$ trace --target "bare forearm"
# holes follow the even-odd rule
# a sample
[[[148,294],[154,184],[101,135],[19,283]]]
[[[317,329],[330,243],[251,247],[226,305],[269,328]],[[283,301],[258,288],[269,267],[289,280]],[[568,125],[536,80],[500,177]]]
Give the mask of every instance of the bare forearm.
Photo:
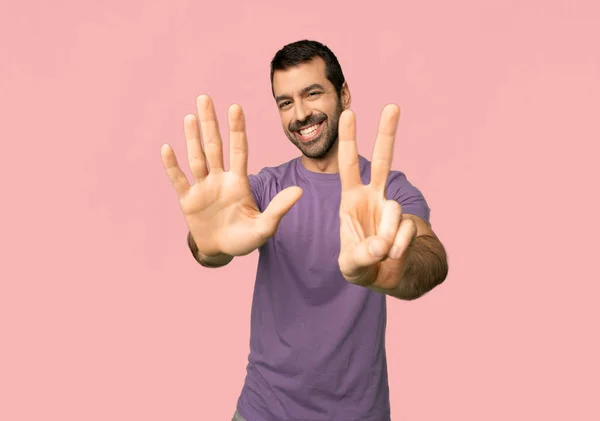
[[[195,260],[201,265],[208,268],[216,268],[221,267],[226,265],[233,260],[233,256],[222,254],[215,256],[205,256],[200,253],[196,244],[195,243],[191,233],[188,232],[187,239],[188,246]]]
[[[403,274],[398,274],[397,268],[398,264],[391,260],[387,260],[381,263],[379,276],[402,276],[397,287],[391,290],[374,287],[370,289],[387,294],[400,299],[409,300],[413,300],[422,296],[440,284],[446,279],[448,272],[448,265],[446,252],[442,244],[437,238],[427,235],[416,237],[414,242],[410,247]]]

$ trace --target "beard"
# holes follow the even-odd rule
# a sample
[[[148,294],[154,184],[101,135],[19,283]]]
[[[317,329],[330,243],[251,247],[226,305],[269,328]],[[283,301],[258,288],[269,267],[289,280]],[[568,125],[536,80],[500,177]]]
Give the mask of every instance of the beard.
[[[300,150],[302,154],[309,158],[318,159],[324,157],[334,146],[338,138],[338,129],[339,119],[343,109],[341,101],[338,101],[335,113],[330,116],[320,112],[311,114],[308,118],[303,121],[293,121],[288,128],[283,130],[289,140]],[[307,127],[318,123],[322,123],[322,131],[317,137],[309,141],[304,142],[297,138],[296,131],[302,127]]]

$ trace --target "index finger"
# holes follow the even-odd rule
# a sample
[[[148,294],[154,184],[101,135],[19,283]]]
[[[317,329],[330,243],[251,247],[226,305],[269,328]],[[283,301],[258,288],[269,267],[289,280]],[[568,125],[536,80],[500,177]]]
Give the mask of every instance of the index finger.
[[[400,114],[400,110],[398,106],[394,104],[389,104],[384,109],[381,115],[371,163],[371,185],[378,189],[384,190],[387,182],[393,158],[394,143]]]
[[[355,116],[353,112],[349,110],[344,110],[341,115],[339,121],[338,140],[339,138],[338,155],[338,163],[341,183],[343,191],[356,186],[362,183],[360,176],[360,167],[356,139],[356,127]]]

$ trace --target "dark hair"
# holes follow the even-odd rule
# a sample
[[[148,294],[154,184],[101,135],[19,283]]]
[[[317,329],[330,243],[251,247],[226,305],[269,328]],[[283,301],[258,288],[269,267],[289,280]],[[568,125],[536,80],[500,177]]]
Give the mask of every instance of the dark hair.
[[[286,70],[287,68],[308,62],[317,57],[319,57],[324,60],[326,67],[326,77],[333,85],[339,98],[345,79],[341,67],[335,54],[325,45],[316,41],[308,40],[301,40],[286,45],[276,53],[271,62],[271,69],[270,73],[272,90],[273,90],[273,78],[275,70]]]

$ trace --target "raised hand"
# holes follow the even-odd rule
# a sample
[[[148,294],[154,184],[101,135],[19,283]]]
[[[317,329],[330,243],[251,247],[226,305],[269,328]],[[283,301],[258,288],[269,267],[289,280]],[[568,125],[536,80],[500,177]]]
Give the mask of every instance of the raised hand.
[[[364,185],[361,180],[356,139],[355,115],[349,110],[343,112],[339,122],[339,144],[338,161],[342,188],[340,208],[340,253],[338,261],[342,273],[347,281],[361,285],[373,285],[384,288],[391,288],[396,285],[385,285],[386,280],[377,278],[381,262],[386,259],[404,260],[407,250],[416,235],[416,225],[411,219],[403,218],[400,204],[394,200],[386,200],[385,189],[392,162],[394,142],[400,114],[399,108],[395,105],[387,105],[382,112],[371,162],[371,179],[369,185]]]
[[[225,172],[223,160],[223,145],[212,100],[206,94],[197,98],[198,119],[193,113],[184,117],[184,127],[189,165],[196,183],[191,184],[179,166],[172,148],[167,143],[161,147],[162,161],[167,174],[179,198],[180,205],[192,236],[200,254],[208,257],[220,255],[241,256],[249,253],[261,246],[275,233],[281,219],[298,200],[302,193],[300,187],[291,187],[282,191],[275,196],[262,214],[258,208],[251,193],[247,170],[248,148],[244,116],[240,106],[234,104],[229,108],[230,148],[230,170]]]

